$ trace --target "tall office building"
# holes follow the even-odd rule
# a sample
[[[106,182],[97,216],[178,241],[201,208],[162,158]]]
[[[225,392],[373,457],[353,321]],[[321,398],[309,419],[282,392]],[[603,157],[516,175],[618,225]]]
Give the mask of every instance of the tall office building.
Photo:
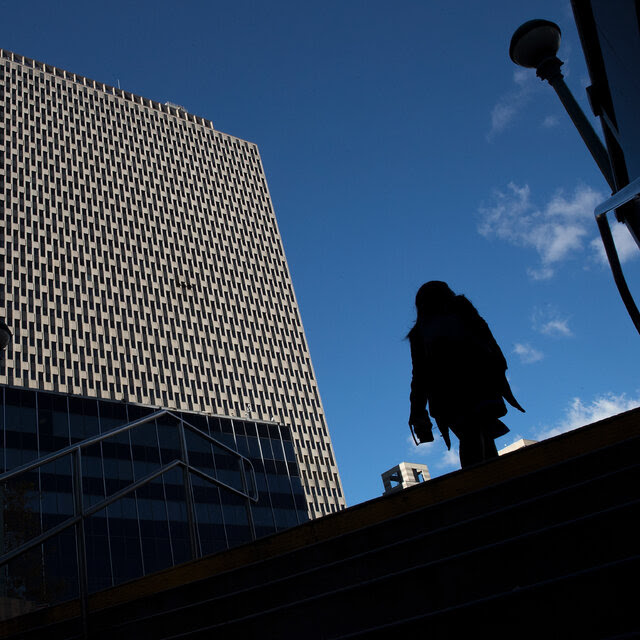
[[[170,103],[162,104],[0,49],[0,133],[2,192],[0,203],[0,307],[14,338],[0,365],[0,385],[7,390],[20,389],[164,408],[194,414],[281,423],[290,431],[311,518],[343,508],[344,498],[299,312],[257,146],[216,130],[211,122]]]

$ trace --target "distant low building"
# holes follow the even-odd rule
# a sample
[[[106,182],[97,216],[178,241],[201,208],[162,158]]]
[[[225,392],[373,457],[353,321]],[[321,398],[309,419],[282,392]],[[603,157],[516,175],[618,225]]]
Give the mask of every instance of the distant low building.
[[[385,488],[384,495],[413,486],[422,482],[431,479],[427,465],[415,463],[402,462],[380,475]]]
[[[524,447],[529,446],[536,443],[536,440],[524,439],[520,439],[505,447],[498,451],[498,455],[503,455]]]

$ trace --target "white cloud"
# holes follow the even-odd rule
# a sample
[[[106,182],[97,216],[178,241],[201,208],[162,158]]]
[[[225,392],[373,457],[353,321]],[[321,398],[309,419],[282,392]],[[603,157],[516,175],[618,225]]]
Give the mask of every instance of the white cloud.
[[[571,337],[573,333],[569,326],[569,319],[560,315],[560,314],[553,306],[549,305],[543,309],[537,308],[534,311],[532,321],[533,329],[541,334],[553,337]]]
[[[546,335],[565,337],[569,337],[573,335],[571,329],[569,328],[567,319],[561,320],[557,318],[546,323],[539,328],[540,332]]]
[[[488,136],[491,136],[502,131],[507,128],[516,115],[517,111],[515,104],[511,104],[507,102],[503,102],[495,105],[491,112],[491,130]]]
[[[513,79],[514,83],[520,87],[524,87],[531,84],[531,79],[534,77],[531,70],[523,68],[517,68],[513,73]]]
[[[565,417],[555,425],[542,427],[538,430],[536,435],[538,439],[545,439],[627,411],[640,406],[640,396],[633,398],[627,398],[626,394],[615,395],[614,393],[606,393],[596,398],[587,404],[577,397],[572,400],[565,412]]]
[[[518,67],[513,73],[512,79],[515,86],[501,96],[491,110],[491,127],[486,137],[489,142],[511,126],[530,101],[535,92],[553,93],[548,85],[537,77],[533,69],[527,69]],[[559,55],[564,62],[563,69],[563,75],[568,78],[571,72],[570,66],[571,47],[563,40]],[[549,115],[542,122],[543,128],[552,128],[560,124],[560,117],[553,115]]]
[[[636,258],[640,255],[640,250],[632,236],[624,224],[616,222],[612,222],[612,234],[620,261],[624,263]],[[596,260],[602,264],[609,265],[601,238],[599,236],[591,241],[591,247],[594,248]]]
[[[518,114],[528,102],[533,91],[534,84],[537,79],[534,73],[528,69],[515,69],[513,76],[513,82],[517,87],[500,97],[498,101],[491,110],[491,128],[487,136],[487,140],[491,141],[495,136],[508,128],[516,118]]]
[[[447,450],[443,440],[440,436],[439,432],[435,424],[433,428],[435,438],[434,442],[427,443],[416,446],[411,435],[406,439],[409,446],[408,455],[414,458],[418,457],[423,458],[427,456],[440,456],[434,464],[435,468],[441,470],[460,468],[460,462],[456,447],[452,443],[452,450]],[[454,436],[451,440],[455,440]]]
[[[513,353],[517,355],[523,364],[530,364],[541,360],[544,358],[544,354],[528,344],[516,343],[513,349]]]
[[[549,267],[543,267],[536,269],[529,267],[527,269],[527,273],[532,280],[538,281],[547,280],[553,277],[554,273],[553,269]]]
[[[540,125],[544,128],[553,128],[559,125],[559,119],[557,116],[553,115],[549,115],[544,118],[544,119]]]
[[[457,452],[452,445],[452,449],[446,450],[439,460],[436,464],[436,467],[441,469],[446,468],[460,468],[460,463],[459,456]]]
[[[436,442],[424,443],[417,446],[416,445],[412,435],[409,435],[406,440],[409,446],[409,451],[410,455],[415,456],[424,457],[434,452],[432,450]],[[435,426],[434,429],[435,433],[437,433],[437,429]]]
[[[604,199],[602,194],[585,185],[579,185],[569,197],[560,190],[541,208],[532,201],[529,185],[519,186],[514,183],[509,183],[505,191],[495,191],[493,205],[479,208],[481,218],[477,230],[486,237],[494,236],[514,245],[536,249],[541,265],[527,269],[530,277],[535,280],[548,279],[553,276],[556,264],[583,250],[585,237],[590,234],[595,226],[593,219],[593,212],[596,205]]]

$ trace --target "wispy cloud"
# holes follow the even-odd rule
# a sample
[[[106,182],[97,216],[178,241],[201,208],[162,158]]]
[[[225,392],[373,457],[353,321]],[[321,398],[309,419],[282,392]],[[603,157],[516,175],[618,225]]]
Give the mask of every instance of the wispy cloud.
[[[518,115],[529,101],[534,89],[536,77],[530,70],[524,69],[517,69],[513,75],[513,80],[515,88],[502,95],[494,106],[491,111],[491,128],[487,135],[487,140],[491,141],[499,134],[510,127]]]
[[[542,128],[553,128],[559,125],[559,119],[557,116],[553,115],[547,115],[543,120],[541,124]]]
[[[516,343],[513,349],[513,353],[517,355],[523,364],[531,364],[541,360],[544,358],[544,354],[530,345],[522,343]]]
[[[507,128],[516,115],[518,110],[514,100],[507,102],[505,99],[504,101],[496,104],[491,111],[491,129],[487,137],[491,139],[498,133]]]
[[[498,136],[513,125],[527,106],[536,92],[553,93],[547,83],[540,80],[532,69],[518,68],[514,70],[512,78],[513,86],[500,97],[490,111],[491,127],[486,137],[490,143]],[[563,71],[564,76],[568,78],[571,74],[571,66],[572,50],[567,41],[563,40],[559,54],[560,59],[564,60]],[[548,115],[541,123],[543,128],[552,128],[561,124],[561,119],[555,115]],[[570,4],[566,3],[570,11]]]
[[[406,439],[409,448],[409,452],[411,456],[418,457],[424,457],[432,453],[434,448],[435,442],[426,443],[416,446],[412,436],[410,434]]]
[[[554,307],[550,305],[544,308],[535,308],[532,319],[533,329],[541,334],[553,337],[571,337],[573,333],[569,326],[569,318],[563,317]]]
[[[586,237],[593,232],[593,211],[596,205],[604,199],[602,194],[585,185],[579,185],[572,194],[567,196],[562,190],[557,191],[547,203],[541,207],[533,203],[529,185],[519,186],[511,182],[505,191],[495,190],[492,205],[479,208],[481,219],[477,230],[485,237],[494,236],[517,246],[532,248],[538,253],[540,265],[528,269],[529,276],[537,280],[548,279],[554,275],[554,269],[557,264],[583,249]]]
[[[540,332],[547,335],[569,337],[573,335],[571,330],[568,326],[568,319],[561,320],[556,318],[555,320],[551,320],[540,327]]]
[[[442,469],[449,469],[460,468],[460,463],[459,456],[457,452],[453,446],[451,450],[445,450],[440,459],[436,464],[436,467]]]
[[[438,456],[434,466],[436,470],[452,470],[456,468],[460,468],[460,463],[457,448],[453,444],[451,450],[447,450],[441,437],[437,429],[434,424],[434,434],[436,438],[434,442],[427,443],[416,446],[411,436],[406,439],[409,446],[408,456],[412,458],[424,458],[429,455],[432,461],[434,456]]]
[[[640,406],[640,396],[629,398],[624,394],[607,393],[597,397],[587,404],[577,397],[572,399],[565,413],[564,418],[554,425],[541,427],[536,433],[537,439],[545,439],[621,413]]]
[[[640,251],[637,244],[624,224],[616,222],[612,222],[612,234],[620,261],[624,263],[636,258],[640,255]],[[603,264],[609,264],[606,255],[600,236],[591,240],[591,245],[595,252],[598,261]]]
[[[531,279],[536,281],[547,280],[553,277],[554,273],[553,269],[549,267],[543,267],[535,268],[529,267],[527,269],[527,273]]]

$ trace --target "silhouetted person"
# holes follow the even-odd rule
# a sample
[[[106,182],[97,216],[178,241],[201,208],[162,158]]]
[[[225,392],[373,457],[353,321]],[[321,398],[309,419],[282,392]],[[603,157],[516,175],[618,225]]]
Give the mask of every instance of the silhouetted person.
[[[432,281],[422,285],[416,296],[417,321],[407,336],[410,342],[413,370],[410,395],[411,409],[409,423],[420,443],[433,441],[429,411],[434,418],[449,450],[451,445],[449,429],[459,438],[461,467],[466,467],[498,456],[494,440],[510,431],[499,419],[507,413],[504,399],[521,411],[525,411],[514,398],[505,375],[507,363],[487,324],[467,298],[456,294],[444,282]]]

